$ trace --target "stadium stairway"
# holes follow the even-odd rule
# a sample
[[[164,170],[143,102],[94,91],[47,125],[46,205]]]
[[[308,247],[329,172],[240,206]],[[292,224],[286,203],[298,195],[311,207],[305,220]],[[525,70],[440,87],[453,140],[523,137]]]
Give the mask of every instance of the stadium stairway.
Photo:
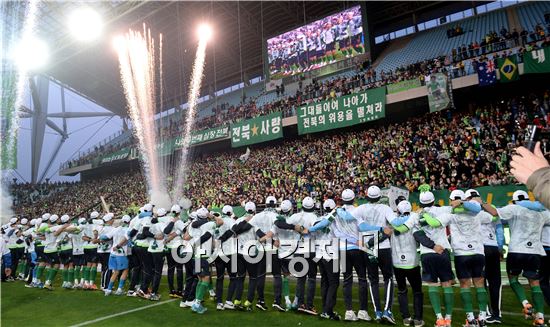
[[[384,59],[387,55],[394,52],[398,54],[401,49],[405,48],[414,37],[414,35],[411,35],[400,38],[399,38],[391,42],[389,46],[384,49],[379,55],[372,65],[372,66],[375,70],[378,66]]]
[[[505,9],[507,14],[508,19],[509,31],[512,32],[515,28],[518,32],[521,32],[522,28],[521,24],[516,7],[509,7]]]

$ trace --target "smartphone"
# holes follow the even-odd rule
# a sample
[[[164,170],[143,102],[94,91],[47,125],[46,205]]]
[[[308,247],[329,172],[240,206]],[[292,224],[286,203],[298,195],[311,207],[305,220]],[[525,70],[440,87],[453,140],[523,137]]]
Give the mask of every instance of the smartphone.
[[[528,125],[527,128],[525,138],[525,147],[529,149],[532,153],[534,151],[537,140],[538,142],[539,131],[536,125]]]

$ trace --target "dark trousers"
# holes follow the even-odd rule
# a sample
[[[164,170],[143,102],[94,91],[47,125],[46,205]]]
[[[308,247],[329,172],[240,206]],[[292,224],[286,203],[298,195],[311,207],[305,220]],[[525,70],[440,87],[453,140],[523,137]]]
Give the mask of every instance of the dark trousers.
[[[162,270],[164,263],[164,256],[165,256],[164,252],[153,252],[155,253],[150,253],[150,255],[152,259],[153,266],[152,287],[152,293],[158,293],[159,288],[162,275]]]
[[[236,283],[236,279],[237,273],[231,271],[231,261],[229,260],[226,262],[219,257],[215,259],[216,275],[216,293],[217,303],[223,303],[224,276],[227,270],[230,280],[227,292],[227,300],[232,301],[235,291]]]
[[[182,301],[193,301],[195,298],[195,294],[198,281],[197,273],[195,273],[194,268],[194,260],[189,260],[184,264],[185,272],[185,287],[183,295]]]
[[[371,294],[375,311],[391,310],[393,299],[393,265],[391,253],[391,249],[378,249],[378,256],[376,261],[369,260],[366,254],[364,254],[370,287]],[[383,310],[380,305],[379,282],[379,268],[383,276],[385,287],[385,296],[387,301]]]
[[[11,263],[12,276],[17,277],[16,274],[19,263],[19,261],[23,258],[24,254],[24,248],[17,247],[19,248],[14,248],[10,249],[11,255],[12,265]]]
[[[141,278],[142,272],[142,265],[136,252],[136,250],[139,251],[137,247],[133,247],[132,249],[132,253],[133,254],[128,257],[129,263],[130,281],[129,290],[134,290],[135,286],[139,284]]]
[[[296,294],[298,306],[300,306],[304,304],[309,308],[313,307],[313,303],[315,294],[316,283],[317,267],[317,263],[313,260],[315,256],[315,253],[310,253],[306,259],[305,255],[296,254],[295,257],[304,257],[307,262],[307,274],[301,277],[297,277]],[[300,263],[295,265],[297,271],[301,271],[304,267],[300,267]],[[306,280],[307,282],[307,297],[306,294]]]
[[[497,246],[484,246],[485,260],[485,282],[488,289],[490,301],[490,309],[491,315],[499,317],[501,316],[500,310],[501,302],[501,290],[502,286],[501,281],[500,256],[499,250]]]
[[[540,282],[540,286],[547,304],[548,305],[550,306],[550,250],[546,249],[545,248],[546,256],[541,257]]]
[[[271,261],[272,263],[271,272],[273,276],[274,301],[275,304],[281,304],[282,296],[282,269],[281,264],[283,259],[279,259],[277,252],[269,255],[271,255]],[[287,264],[288,267],[288,261]]]
[[[141,284],[140,288],[143,292],[148,293],[148,289],[153,277],[153,258],[151,254],[147,250],[147,248],[142,248],[139,252],[142,264],[142,273]]]
[[[107,289],[111,276],[111,271],[108,267],[108,265],[110,254],[109,252],[105,253],[98,253],[101,265],[101,284],[99,285],[105,289]]]
[[[420,265],[411,269],[394,268],[395,275],[398,291],[398,299],[400,311],[403,319],[410,318],[410,315],[408,305],[408,293],[407,280],[413,291],[414,320],[422,320],[423,314],[423,300],[422,283]]]
[[[358,277],[360,310],[367,310],[367,306],[368,302],[367,298],[368,294],[367,286],[366,265],[366,261],[365,254],[360,250],[355,249],[346,251],[346,264],[345,271],[343,274],[344,279],[343,282],[343,287],[344,301],[346,310],[352,310],[352,297],[353,275],[353,271],[354,269]]]
[[[174,291],[183,292],[183,263],[178,263],[173,257],[173,251],[169,251],[166,253],[167,263],[167,275],[168,283],[170,291]],[[175,287],[174,282],[174,274],[176,274],[177,288]]]
[[[335,268],[334,260],[329,260],[321,259],[319,262],[319,267],[321,275],[321,287],[322,307],[323,313],[333,314],[334,313],[333,309],[336,304],[337,291],[339,284],[339,270],[337,265]]]
[[[256,289],[257,283],[258,264],[250,262],[250,260],[246,260],[244,256],[238,253],[237,258],[237,283],[235,291],[236,292],[235,297],[237,300],[241,300],[244,289],[244,280],[247,273],[249,277],[249,283],[248,287],[247,300],[251,303],[254,299],[254,294]]]

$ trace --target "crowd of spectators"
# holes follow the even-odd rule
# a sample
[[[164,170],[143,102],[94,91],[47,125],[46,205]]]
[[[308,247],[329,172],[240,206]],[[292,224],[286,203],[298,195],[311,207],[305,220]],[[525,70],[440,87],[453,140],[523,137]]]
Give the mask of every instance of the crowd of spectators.
[[[428,184],[434,189],[472,188],[489,185],[509,184],[515,181],[508,171],[511,152],[523,138],[523,132],[530,121],[546,129],[550,124],[550,94],[547,90],[542,97],[531,95],[472,107],[468,110],[440,112],[412,118],[405,122],[369,128],[359,131],[336,131],[327,134],[311,135],[295,140],[285,140],[275,144],[270,143],[253,148],[246,162],[239,160],[242,150],[234,149],[193,158],[190,168],[188,181],[184,187],[186,196],[193,200],[196,205],[220,206],[224,204],[240,205],[249,200],[262,203],[266,194],[274,194],[279,200],[288,199],[296,203],[305,196],[321,197],[332,194],[337,196],[344,188],[351,187],[359,197],[364,197],[368,186],[374,184],[384,187],[392,185],[416,191],[421,184]],[[37,215],[44,211],[75,215],[94,206],[99,209],[99,195],[105,196],[113,212],[118,213],[146,202],[145,180],[138,170],[84,182],[57,186],[58,191],[33,203],[24,201],[29,184],[16,184],[11,188],[19,214]],[[546,138],[541,145],[545,153],[550,152],[550,142]]]

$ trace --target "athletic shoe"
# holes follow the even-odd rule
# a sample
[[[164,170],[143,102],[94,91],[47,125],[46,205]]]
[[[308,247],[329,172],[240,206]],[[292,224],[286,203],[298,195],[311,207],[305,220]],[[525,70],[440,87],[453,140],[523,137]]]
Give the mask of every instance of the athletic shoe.
[[[127,297],[137,297],[137,293],[136,292],[132,290],[128,290],[128,292],[126,294]]]
[[[375,314],[375,318],[374,318],[377,323],[380,323],[382,319],[382,312],[380,311],[376,311]]]
[[[546,326],[545,322],[543,318],[537,318],[533,320],[533,326],[538,327],[542,327]]]
[[[404,318],[403,321],[403,325],[406,326],[414,326],[414,322],[412,318],[408,317],[410,318]]]
[[[423,320],[416,320],[415,318],[414,323],[415,324],[410,326],[419,327],[423,327],[425,323]]]
[[[338,314],[334,312],[331,314],[330,315],[330,320],[339,321],[341,320],[341,316]]]
[[[174,298],[175,298],[175,295],[176,291],[175,290],[171,290],[169,293],[169,297]]]
[[[191,307],[194,303],[193,301],[181,301],[179,306],[181,307],[179,308],[187,308]]]
[[[73,289],[74,287],[72,283],[71,282],[67,282],[66,289]]]
[[[324,312],[322,313],[318,316],[322,319],[330,319],[330,315],[328,313]]]
[[[224,309],[230,310],[234,310],[235,309],[235,305],[230,301],[226,301],[224,305]]]
[[[16,280],[11,276],[8,277],[4,280],[7,282],[13,282]]]
[[[286,312],[287,310],[284,308],[278,303],[274,303],[273,305],[272,303],[272,308],[274,308],[278,311],[282,312]]]
[[[357,314],[357,319],[365,321],[371,321],[372,319],[369,315],[367,311],[365,310],[359,310]]]
[[[447,323],[447,320],[443,319],[437,319],[436,322],[435,326],[438,327],[446,327],[451,325]]]
[[[154,301],[159,301],[161,296],[156,294],[157,293],[153,293],[149,295],[149,300]]]
[[[109,296],[112,292],[113,291],[107,289],[105,290],[104,291],[105,296]]]
[[[36,288],[40,288],[40,289],[44,288],[44,283],[40,282],[37,284],[36,283]]]
[[[349,310],[345,312],[345,315],[344,320],[347,321],[357,321],[358,319],[354,311],[350,310]]]
[[[175,294],[176,295],[173,297],[178,298],[182,299],[183,297],[183,295],[181,291],[176,291]]]
[[[212,299],[216,298],[216,293],[214,289],[210,289],[212,290],[209,290],[209,294],[210,298],[214,298]]]
[[[82,284],[78,283],[75,283],[74,285],[74,289],[82,289]]]
[[[114,293],[116,296],[120,296],[124,294],[124,293],[123,289],[119,288],[118,288],[116,292]]]
[[[298,300],[296,296],[291,304],[291,310],[298,310]]]
[[[306,310],[305,308],[304,313],[305,313],[312,315],[316,315],[314,316],[318,315],[318,314],[314,306],[308,306],[310,307],[306,307]]]
[[[247,300],[248,301],[245,301],[244,305],[244,309],[247,311],[252,311],[252,303]]]
[[[234,300],[234,306],[236,310],[242,310],[244,309],[242,305],[240,300]]]
[[[490,316],[484,321],[488,324],[501,324],[502,322],[502,318],[498,316]]]
[[[35,284],[33,283],[29,283],[31,284],[25,284],[24,286],[27,288],[34,288],[35,286]]]
[[[91,284],[89,287],[90,290],[98,290],[97,286],[95,284]]]
[[[382,320],[390,324],[396,325],[396,322],[391,311],[387,310],[383,311]]]
[[[264,301],[259,301],[256,303],[256,307],[261,310],[263,311],[267,311],[267,306],[266,306]]]
[[[524,306],[523,311],[524,317],[526,320],[530,320],[534,318],[534,314],[532,305],[528,303],[525,305]]]
[[[306,304],[304,304],[300,305],[297,309],[298,312],[301,312],[305,313],[305,312],[307,309],[305,305]]]
[[[446,325],[444,326],[451,327],[452,325],[452,320],[450,319],[445,319],[445,323]]]
[[[207,311],[207,307],[206,309],[202,304],[196,302],[191,306],[191,310],[194,312],[199,313],[197,314],[202,314]]]
[[[44,284],[43,288],[47,290],[52,291],[54,290],[53,286],[50,284]]]
[[[61,286],[62,288],[66,288],[66,281],[64,281]]]
[[[224,304],[222,303],[218,303],[216,309],[219,311],[223,311],[224,309]]]
[[[137,296],[142,298],[146,298],[147,293],[146,295],[142,290],[138,290],[136,293]]]
[[[287,311],[292,310],[293,310],[292,302],[289,300],[285,300],[285,304],[286,308]]]
[[[474,327],[478,326],[478,321],[476,319],[472,319],[470,320],[466,319],[465,324],[462,326],[467,327]]]

